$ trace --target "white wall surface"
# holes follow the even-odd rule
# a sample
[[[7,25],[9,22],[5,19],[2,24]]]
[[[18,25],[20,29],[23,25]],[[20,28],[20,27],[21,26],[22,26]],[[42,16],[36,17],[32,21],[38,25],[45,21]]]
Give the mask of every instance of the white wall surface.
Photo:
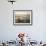
[[[0,0],[0,41],[3,40],[15,40],[15,38],[16,38],[18,33],[21,32],[25,32],[29,34],[31,34],[31,38],[34,40],[41,41],[41,40],[45,41],[46,39],[46,0],[17,0],[13,5],[9,2],[6,0]],[[33,22],[32,26],[14,26],[13,23],[13,10],[32,10],[33,12]]]

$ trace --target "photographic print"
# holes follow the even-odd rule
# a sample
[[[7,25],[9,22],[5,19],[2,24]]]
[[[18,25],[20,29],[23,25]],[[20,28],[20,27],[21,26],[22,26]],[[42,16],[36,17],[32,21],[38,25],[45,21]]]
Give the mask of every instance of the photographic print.
[[[32,24],[32,10],[14,10],[13,13],[13,24]]]

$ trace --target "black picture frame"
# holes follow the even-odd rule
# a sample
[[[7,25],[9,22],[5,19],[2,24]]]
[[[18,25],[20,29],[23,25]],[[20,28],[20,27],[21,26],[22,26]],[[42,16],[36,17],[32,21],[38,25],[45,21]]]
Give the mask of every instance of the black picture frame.
[[[13,25],[32,25],[33,23],[33,14],[32,10],[13,10]]]

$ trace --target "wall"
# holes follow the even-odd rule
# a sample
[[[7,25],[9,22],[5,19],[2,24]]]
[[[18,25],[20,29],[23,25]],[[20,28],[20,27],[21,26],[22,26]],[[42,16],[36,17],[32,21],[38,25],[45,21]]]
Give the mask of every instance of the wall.
[[[15,38],[16,38],[18,33],[21,32],[25,32],[31,35],[31,37],[34,41],[35,40],[39,41],[44,40],[42,41],[46,40],[46,0],[17,0],[16,3],[15,2],[13,6],[11,3],[6,0],[0,0],[0,40],[12,40],[10,39],[15,40]],[[32,26],[14,26],[13,23],[13,10],[25,10],[23,9],[28,10],[32,10],[33,12],[33,22]]]

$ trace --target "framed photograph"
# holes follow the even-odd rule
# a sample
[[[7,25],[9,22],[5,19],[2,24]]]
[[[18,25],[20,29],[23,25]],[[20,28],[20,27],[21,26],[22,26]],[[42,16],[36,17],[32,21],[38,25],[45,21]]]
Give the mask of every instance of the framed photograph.
[[[27,24],[25,25],[31,24],[32,26],[32,10],[13,10],[13,24],[16,25],[16,24],[19,25],[24,25]]]

